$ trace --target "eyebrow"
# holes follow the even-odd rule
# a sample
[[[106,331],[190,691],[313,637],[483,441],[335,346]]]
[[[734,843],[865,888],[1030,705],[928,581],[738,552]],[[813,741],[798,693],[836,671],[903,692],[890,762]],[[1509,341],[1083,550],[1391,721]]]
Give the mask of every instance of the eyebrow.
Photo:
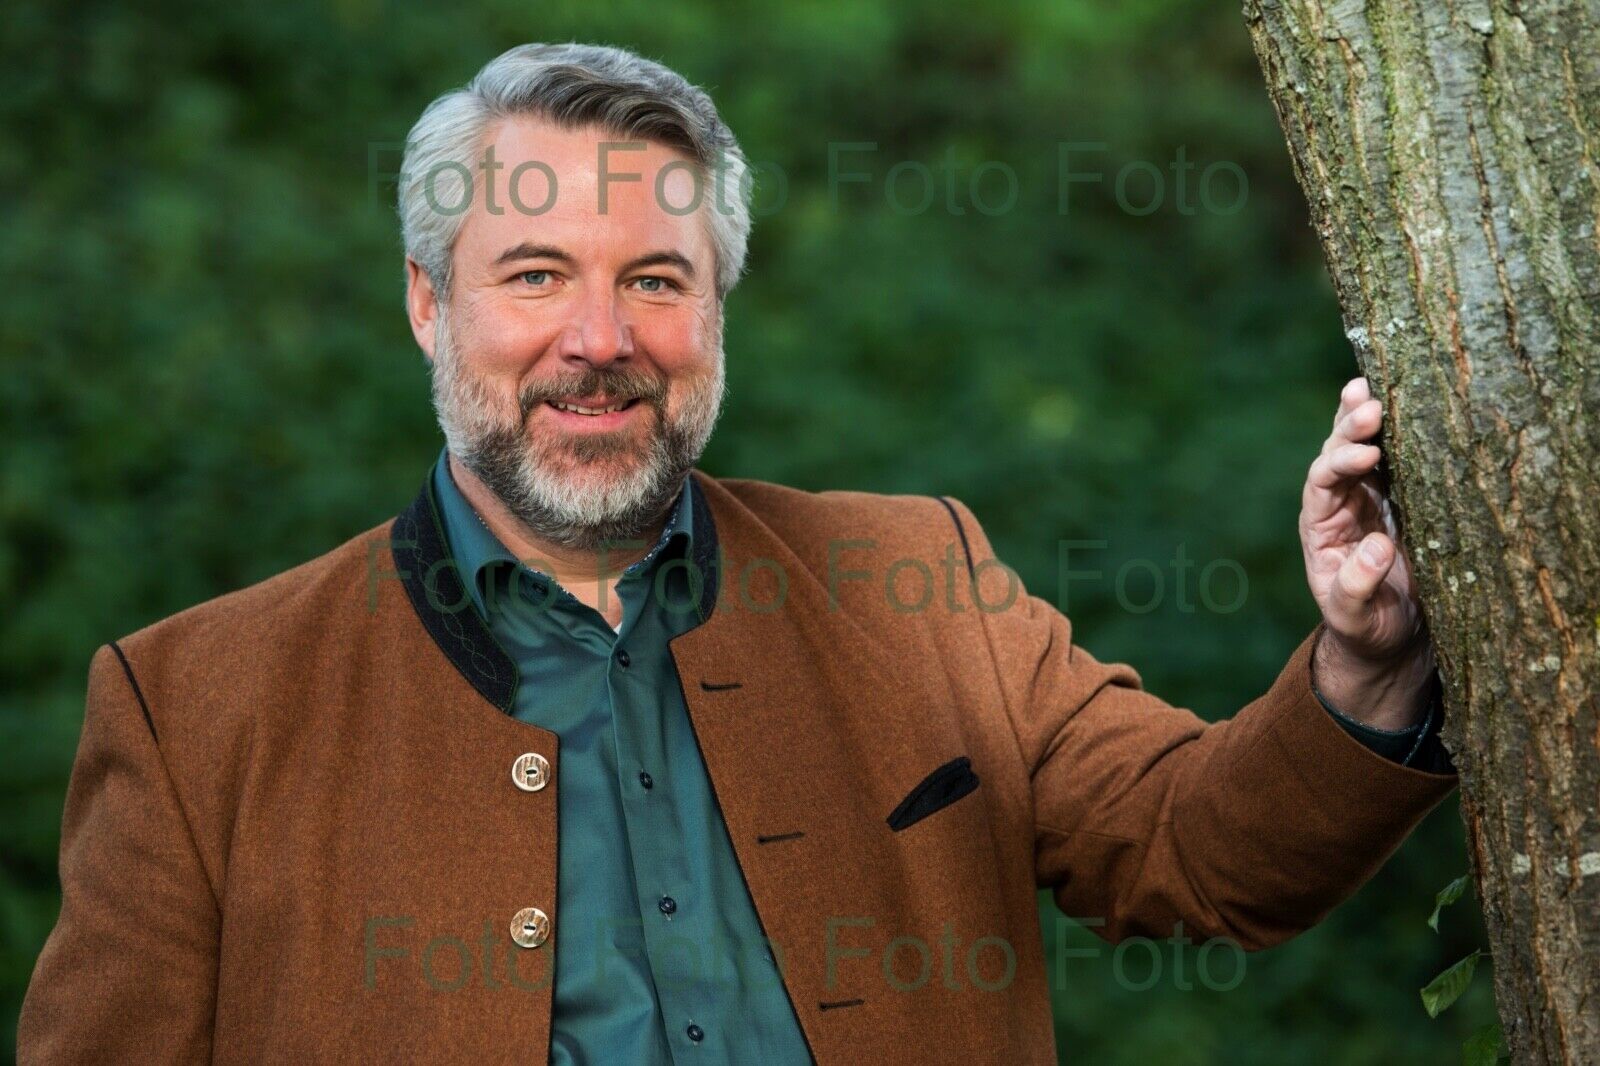
[[[680,270],[688,280],[692,280],[696,277],[694,267],[686,257],[675,251],[664,250],[648,253],[625,263],[622,273],[650,266],[673,266]]]
[[[494,264],[500,265],[523,259],[550,258],[571,265],[575,263],[574,258],[554,246],[536,245],[526,241],[503,251]]]
[[[576,260],[569,254],[553,246],[522,242],[502,252],[495,262],[496,266],[527,259],[549,258],[570,266],[576,266]],[[694,267],[687,257],[676,251],[662,250],[644,254],[624,264],[622,273],[650,266],[673,266],[682,272],[687,279],[694,280],[696,273]]]

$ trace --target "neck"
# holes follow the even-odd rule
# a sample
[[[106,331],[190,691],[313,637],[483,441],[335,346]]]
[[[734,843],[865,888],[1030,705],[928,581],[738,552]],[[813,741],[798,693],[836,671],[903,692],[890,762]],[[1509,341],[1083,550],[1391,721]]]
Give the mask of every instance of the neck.
[[[555,544],[539,536],[511,512],[486,485],[451,454],[449,458],[449,472],[462,494],[477,512],[493,535],[519,560],[535,562],[537,569],[553,577],[579,600],[593,607],[614,624],[620,622],[621,603],[612,591],[623,570],[644,557],[659,538],[666,522],[666,515],[656,519],[651,526],[629,541],[595,551],[586,551]]]

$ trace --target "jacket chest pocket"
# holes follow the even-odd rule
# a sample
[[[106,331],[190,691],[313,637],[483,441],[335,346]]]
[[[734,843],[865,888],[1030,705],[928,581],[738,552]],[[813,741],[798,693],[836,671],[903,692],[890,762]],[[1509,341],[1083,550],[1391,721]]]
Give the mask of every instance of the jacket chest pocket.
[[[892,831],[901,832],[962,799],[976,790],[981,782],[972,768],[969,756],[959,756],[935,768],[910,790],[886,817],[886,822]]]

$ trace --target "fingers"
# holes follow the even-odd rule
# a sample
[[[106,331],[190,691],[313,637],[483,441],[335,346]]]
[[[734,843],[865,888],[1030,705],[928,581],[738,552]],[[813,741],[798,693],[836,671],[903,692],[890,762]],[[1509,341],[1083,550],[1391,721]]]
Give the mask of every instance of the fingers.
[[[1368,440],[1377,432],[1382,423],[1383,409],[1381,401],[1368,396],[1365,378],[1357,378],[1347,384],[1341,396],[1341,403],[1335,417],[1332,432],[1325,442],[1321,452],[1326,454],[1346,444]]]
[[[1372,472],[1379,464],[1383,454],[1377,446],[1361,443],[1374,437],[1383,422],[1382,402],[1371,397],[1367,379],[1358,376],[1347,382],[1342,391],[1331,434],[1324,442],[1319,456],[1310,468],[1302,498],[1303,520],[1310,523],[1324,522],[1336,513],[1347,493],[1354,487],[1353,482]]]
[[[1349,380],[1341,390],[1339,407],[1335,416],[1335,422],[1359,405],[1371,397],[1370,387],[1365,377],[1361,376]]]
[[[1308,469],[1307,486],[1314,489],[1333,490],[1343,481],[1363,476],[1371,472],[1377,465],[1381,457],[1381,449],[1374,445],[1348,443],[1318,457]]]

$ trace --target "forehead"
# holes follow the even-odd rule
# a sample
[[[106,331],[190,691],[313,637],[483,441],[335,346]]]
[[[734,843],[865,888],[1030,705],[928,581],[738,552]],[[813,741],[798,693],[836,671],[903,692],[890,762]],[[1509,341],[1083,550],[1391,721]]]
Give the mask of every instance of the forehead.
[[[456,241],[456,254],[464,259],[498,256],[503,249],[524,241],[554,245],[578,257],[632,256],[642,250],[677,250],[698,264],[711,255],[704,218],[715,192],[699,174],[686,153],[658,143],[620,137],[593,126],[569,130],[535,117],[519,116],[500,121],[488,131],[484,146],[472,164],[473,198]]]

